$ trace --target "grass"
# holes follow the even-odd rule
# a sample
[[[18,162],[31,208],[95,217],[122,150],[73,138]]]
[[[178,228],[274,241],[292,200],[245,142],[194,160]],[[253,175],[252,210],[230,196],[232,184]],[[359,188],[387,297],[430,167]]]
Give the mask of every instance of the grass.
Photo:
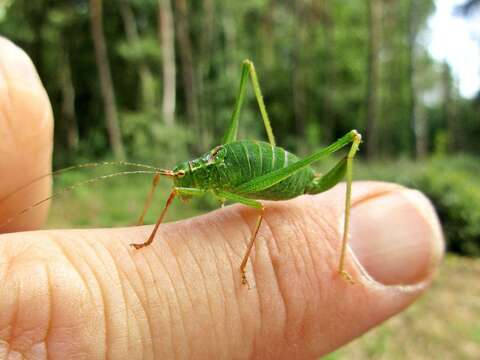
[[[328,360],[359,359],[480,359],[480,259],[472,259],[449,255],[445,260],[431,289],[412,306],[400,315],[395,317],[334,353],[327,356]],[[94,186],[80,187],[71,192],[57,198],[53,203],[49,227],[93,227],[124,226],[134,224],[141,210],[152,179],[148,176],[135,175],[99,183]],[[167,217],[167,221],[190,217],[217,207],[215,200],[207,197],[193,200],[189,205],[176,201]],[[168,179],[162,179],[153,205],[146,218],[146,222],[153,223],[160,212],[167,197],[171,184]],[[56,188],[100,174],[96,171],[92,174],[66,174],[59,179]],[[360,167],[360,173],[368,173],[368,169]]]

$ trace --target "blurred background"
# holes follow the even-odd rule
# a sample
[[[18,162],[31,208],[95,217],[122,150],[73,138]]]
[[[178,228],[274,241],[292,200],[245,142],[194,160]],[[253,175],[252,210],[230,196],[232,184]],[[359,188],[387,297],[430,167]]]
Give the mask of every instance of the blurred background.
[[[24,49],[32,59],[49,94],[55,116],[55,169],[84,162],[126,159],[168,168],[178,161],[194,158],[219,144],[231,115],[240,77],[241,60],[248,58],[254,61],[278,144],[302,156],[328,144],[355,127],[365,136],[355,168],[355,178],[395,181],[424,191],[434,202],[443,224],[449,252],[432,290],[408,311],[328,358],[429,359],[434,358],[479,359],[480,355],[480,154],[480,0],[368,0],[364,1],[270,0],[68,0],[0,0],[0,33]],[[79,186],[54,202],[49,226],[109,226],[135,223],[152,180],[148,177],[130,176],[92,187]],[[251,89],[241,117],[240,137],[265,139],[262,122]],[[186,205],[177,203],[169,215],[171,219],[185,218],[219,206],[207,197]],[[100,174],[113,173],[120,168],[70,172],[57,178],[56,190]],[[154,222],[170,185],[165,179],[146,221]],[[333,159],[318,166],[324,169],[334,163]]]

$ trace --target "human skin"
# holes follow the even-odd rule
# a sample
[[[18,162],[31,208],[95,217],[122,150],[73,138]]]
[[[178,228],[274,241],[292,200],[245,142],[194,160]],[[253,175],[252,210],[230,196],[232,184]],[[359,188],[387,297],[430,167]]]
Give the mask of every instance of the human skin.
[[[430,202],[420,193],[394,184],[374,182],[355,182],[353,188],[351,239],[346,265],[357,284],[348,284],[337,272],[343,217],[344,183],[323,194],[279,202],[265,202],[265,217],[247,268],[251,290],[241,284],[239,265],[256,218],[256,211],[241,205],[233,205],[196,218],[162,225],[153,245],[140,250],[133,250],[128,244],[144,242],[152,226],[103,229],[24,231],[38,228],[45,219],[46,209],[30,211],[9,225],[8,231],[20,231],[0,236],[0,358],[64,359],[68,358],[161,359],[315,359],[336,349],[407,307],[427,288],[443,254],[444,244],[440,226]],[[2,176],[0,198],[29,180],[50,170],[53,120],[47,95],[28,56],[8,40],[0,39],[0,172]],[[50,194],[50,182],[46,181],[31,188],[13,200],[0,203],[0,224],[23,207]]]

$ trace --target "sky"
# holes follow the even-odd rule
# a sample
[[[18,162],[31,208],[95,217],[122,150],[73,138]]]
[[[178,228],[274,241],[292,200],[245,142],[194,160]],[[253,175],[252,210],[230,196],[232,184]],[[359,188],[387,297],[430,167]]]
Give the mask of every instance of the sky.
[[[429,51],[434,58],[440,61],[445,60],[451,67],[461,95],[468,98],[475,96],[480,89],[480,8],[467,18],[465,18],[454,13],[455,7],[459,4],[464,3],[465,0],[435,0],[436,10],[434,14],[429,18],[428,23],[430,39],[428,46]]]

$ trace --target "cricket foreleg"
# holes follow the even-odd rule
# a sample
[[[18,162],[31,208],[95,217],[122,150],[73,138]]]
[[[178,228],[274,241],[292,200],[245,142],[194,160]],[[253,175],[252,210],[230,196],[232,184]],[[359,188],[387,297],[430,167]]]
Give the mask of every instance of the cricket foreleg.
[[[139,244],[131,243],[130,246],[133,246],[136,250],[150,245],[153,241],[157,232],[159,227],[163,221],[165,215],[167,211],[174,199],[177,195],[198,196],[204,194],[204,190],[201,190],[193,188],[188,188],[174,187],[168,198],[165,206],[163,210],[155,225],[153,230],[148,239],[144,242]]]
[[[261,225],[263,219],[264,207],[260,202],[240,196],[236,194],[221,191],[216,194],[228,200],[240,203],[258,209],[260,212],[253,231],[248,244],[247,249],[243,257],[240,267],[241,279],[243,285],[247,285],[249,289],[250,287],[246,275],[246,268],[249,257],[254,244]]]
[[[151,204],[154,194],[156,188],[159,182],[160,178],[160,174],[156,173],[153,179],[151,188],[146,200],[144,206],[142,213],[137,222],[137,225],[143,225],[144,221],[144,218]]]

